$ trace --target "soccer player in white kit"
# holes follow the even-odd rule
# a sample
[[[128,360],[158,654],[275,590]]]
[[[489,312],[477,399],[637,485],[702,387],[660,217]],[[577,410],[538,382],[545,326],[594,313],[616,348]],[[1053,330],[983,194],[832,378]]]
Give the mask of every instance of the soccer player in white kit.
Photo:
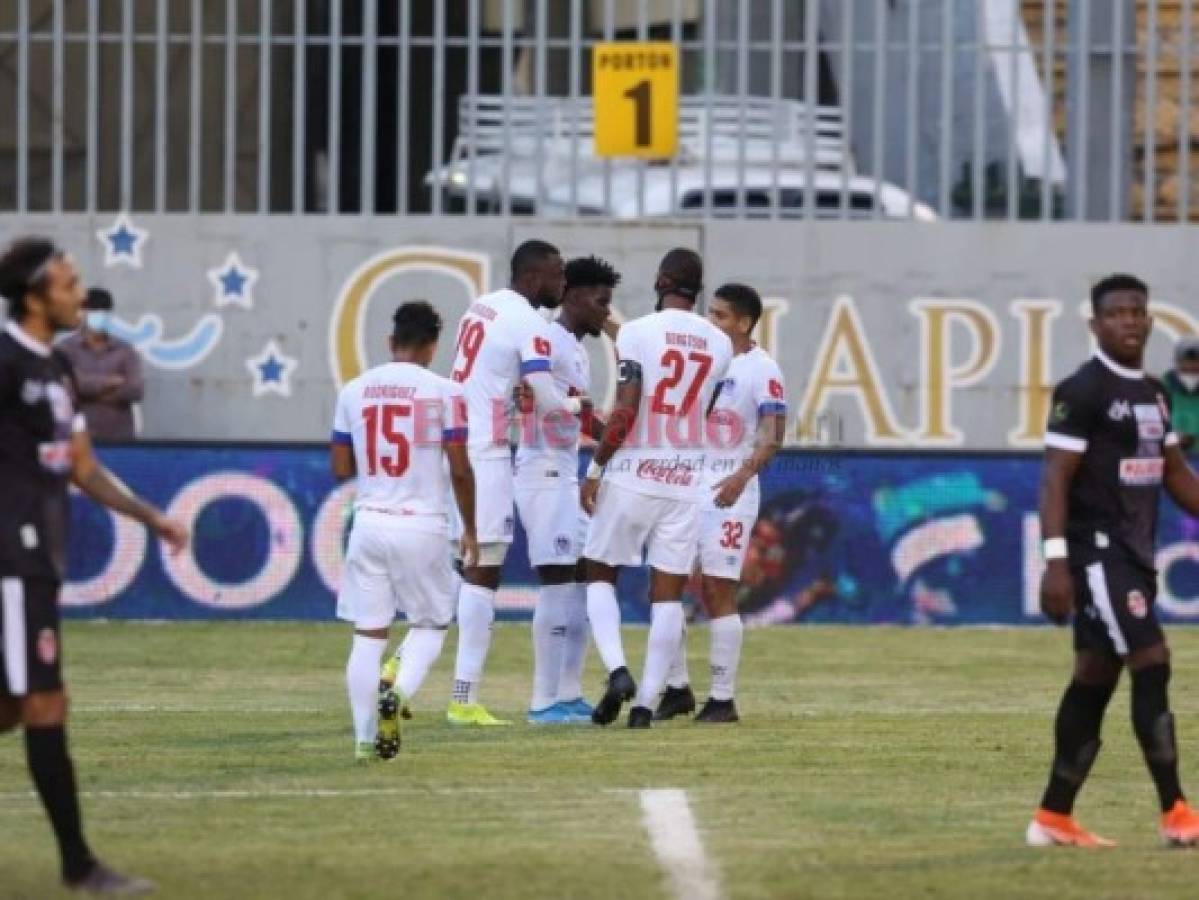
[[[440,315],[424,300],[402,304],[393,316],[392,361],[367,371],[344,386],[337,399],[331,442],[331,466],[338,480],[357,479],[355,511],[337,603],[337,615],[356,626],[346,674],[358,759],[393,758],[400,747],[398,711],[417,690],[440,652],[454,611],[454,577],[448,536],[449,518],[446,461],[463,528],[458,547],[465,563],[477,562],[474,479],[465,445],[467,434],[463,392],[459,385],[428,371],[442,327]],[[402,610],[409,620],[392,704],[381,704],[377,692],[380,665],[394,616]],[[376,723],[376,705],[383,707],[382,720]]]
[[[762,312],[762,301],[756,290],[743,284],[727,284],[716,290],[708,309],[708,319],[732,339],[735,355],[719,388],[707,420],[709,447],[705,468],[705,496],[701,506],[698,555],[702,577],[702,601],[710,621],[710,659],[711,682],[709,698],[696,718],[696,722],[731,723],[739,720],[734,697],[743,633],[736,597],[749,539],[759,512],[760,498],[759,475],[781,446],[785,434],[787,410],[783,378],[777,363],[750,338]],[[685,639],[680,647],[654,718],[658,721],[694,711],[695,699],[688,680]]]
[[[628,719],[629,727],[650,727],[654,705],[682,638],[684,625],[681,597],[693,564],[698,531],[698,505],[701,498],[705,415],[717,383],[723,378],[734,353],[728,336],[692,310],[702,290],[702,261],[696,252],[677,247],[663,257],[655,283],[659,311],[622,326],[617,339],[619,366],[617,399],[581,490],[583,507],[594,514],[585,547],[588,612],[595,642],[609,674],[606,690],[593,712],[592,721],[605,726],[618,717],[622,703],[637,696]],[[643,550],[650,569],[651,624],[640,692],[627,670],[620,632],[620,611],[614,591],[618,567],[641,564]]]
[[[527,718],[531,724],[562,724],[589,723],[592,709],[582,697],[581,678],[589,634],[584,580],[580,560],[588,522],[581,510],[578,484],[579,444],[582,431],[597,439],[603,426],[592,413],[581,418],[563,414],[543,418],[528,412],[522,416],[515,469],[515,493],[517,509],[526,532],[530,564],[537,570],[541,585],[532,624],[534,659],[533,693]],[[551,372],[559,388],[571,396],[590,395],[590,363],[581,339],[600,335],[609,316],[613,291],[621,277],[609,264],[594,257],[572,259],[565,267],[566,285],[557,320],[550,324]]]
[[[478,691],[491,640],[495,595],[514,529],[514,480],[510,443],[514,389],[522,380],[533,396],[537,416],[579,414],[584,398],[567,396],[556,387],[551,371],[551,341],[548,323],[537,308],[557,308],[564,288],[563,260],[555,246],[534,239],[521,243],[512,256],[510,287],[483,296],[474,301],[460,321],[451,379],[463,385],[469,426],[468,450],[476,481],[479,558],[475,564],[465,565],[458,600],[458,645],[452,698],[445,715],[451,724],[487,726],[509,724],[491,715],[478,700]]]

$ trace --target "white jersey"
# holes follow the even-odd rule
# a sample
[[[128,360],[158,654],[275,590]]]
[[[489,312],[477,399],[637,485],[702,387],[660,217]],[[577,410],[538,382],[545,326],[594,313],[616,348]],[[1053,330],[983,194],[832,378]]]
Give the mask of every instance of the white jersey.
[[[465,441],[467,433],[462,387],[417,365],[408,363],[388,363],[367,371],[344,386],[339,395],[335,409],[332,441],[353,446],[357,473],[356,511],[369,511],[398,516],[397,524],[429,530],[445,531],[448,524],[449,473],[443,462],[445,443]]]
[[[523,296],[509,289],[502,289],[478,298],[465,313],[459,324],[451,379],[463,385],[466,400],[469,435],[468,448],[473,458],[507,458],[510,452],[508,425],[511,419],[513,389],[523,375],[550,369],[550,347],[548,324]]]
[[[519,439],[516,457],[516,481],[523,484],[552,483],[560,479],[577,484],[578,460],[581,425],[580,417],[562,412],[544,416],[527,412],[519,418]],[[589,359],[581,341],[572,333],[555,321],[548,326],[550,346],[550,371],[556,386],[564,396],[588,395],[590,388],[590,374]]]
[[[763,348],[756,346],[734,357],[720,385],[709,420],[709,450],[705,474],[709,500],[716,484],[736,471],[753,455],[761,416],[776,414],[786,415],[787,409],[782,373],[776,363]],[[746,511],[756,513],[760,497],[759,479],[755,474],[730,512]]]
[[[702,496],[702,470],[705,452],[705,416],[717,383],[723,379],[733,355],[731,340],[707,320],[691,312],[667,308],[623,325],[617,337],[617,351],[620,359],[634,361],[641,366],[643,392],[634,430],[606,466],[605,478],[629,490],[653,496],[698,501]]]

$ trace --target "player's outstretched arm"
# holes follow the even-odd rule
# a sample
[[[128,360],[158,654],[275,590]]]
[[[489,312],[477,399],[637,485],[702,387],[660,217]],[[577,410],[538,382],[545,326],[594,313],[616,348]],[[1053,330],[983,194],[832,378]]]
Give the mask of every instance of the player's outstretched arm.
[[[103,466],[95,456],[90,439],[85,430],[75,434],[72,440],[72,481],[83,492],[97,502],[117,512],[132,518],[153,530],[158,537],[167,543],[174,553],[178,553],[186,546],[189,536],[187,529],[180,523],[165,516],[160,510],[137,497],[132,491]]]
[[[449,463],[451,482],[455,497],[463,524],[463,533],[460,539],[460,554],[465,568],[471,568],[478,564],[478,548],[475,512],[475,480],[472,466],[464,443],[446,443],[443,448]]]
[[[1165,470],[1164,487],[1171,498],[1185,511],[1192,516],[1199,516],[1199,478],[1191,467],[1180,446],[1176,445],[1165,448]]]
[[[1053,540],[1062,553],[1047,553],[1048,558],[1041,584],[1040,601],[1042,611],[1053,623],[1062,624],[1067,620],[1073,608],[1073,588],[1069,565],[1064,549],[1068,508],[1069,488],[1082,462],[1082,454],[1050,447],[1046,450],[1040,489],[1040,522],[1043,542]]]
[[[786,431],[786,416],[781,413],[771,413],[760,416],[753,454],[739,468],[717,484],[714,502],[717,507],[726,508],[736,503],[745,488],[755,475],[764,469],[782,446]]]

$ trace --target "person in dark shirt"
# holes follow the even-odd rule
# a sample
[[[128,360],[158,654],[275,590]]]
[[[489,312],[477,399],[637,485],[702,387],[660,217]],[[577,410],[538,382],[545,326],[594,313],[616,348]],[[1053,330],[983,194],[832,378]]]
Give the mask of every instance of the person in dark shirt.
[[[85,418],[92,441],[100,442],[129,442],[136,438],[134,405],[142,400],[144,392],[140,358],[136,349],[130,344],[112,334],[113,301],[109,292],[99,287],[87,290],[84,306],[85,313],[83,327],[57,345],[68,358],[72,367],[81,411]]]
[[[1157,585],[1154,554],[1161,489],[1191,515],[1199,515],[1199,480],[1188,465],[1171,424],[1166,388],[1141,370],[1151,326],[1147,285],[1131,275],[1112,275],[1093,287],[1091,329],[1099,345],[1094,357],[1055,389],[1046,435],[1040,511],[1046,568],[1040,591],[1041,608],[1051,620],[1062,625],[1073,611],[1075,662],[1073,678],[1061,700],[1055,724],[1055,752],[1047,788],[1025,836],[1030,845],[1111,846],[1112,842],[1085,831],[1072,816],[1073,803],[1099,751],[1102,718],[1124,667],[1131,673],[1133,727],[1162,804],[1161,837],[1172,846],[1199,843],[1199,814],[1188,806],[1180,786],[1173,716],[1169,710],[1167,688],[1171,672],[1169,651],[1154,609]]]
[[[47,239],[21,237],[0,254],[0,293],[8,302],[9,321],[0,336],[0,486],[5,500],[0,506],[0,733],[23,725],[28,767],[59,844],[65,886],[98,894],[143,894],[154,886],[117,873],[97,860],[83,838],[75,777],[66,742],[66,700],[61,672],[59,593],[65,571],[68,481],[98,502],[148,526],[177,553],[189,539],[185,528],[129,493],[95,458],[82,416],[76,412],[73,382],[66,356],[50,348],[55,333],[77,327],[84,293],[73,261]]]

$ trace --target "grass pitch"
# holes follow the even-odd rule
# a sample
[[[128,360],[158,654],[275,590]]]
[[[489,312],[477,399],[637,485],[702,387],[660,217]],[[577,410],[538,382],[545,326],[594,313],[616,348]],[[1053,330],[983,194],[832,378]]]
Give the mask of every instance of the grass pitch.
[[[570,898],[670,897],[670,887],[642,825],[639,789],[684,788],[723,896],[735,898],[1191,898],[1199,896],[1199,852],[1163,850],[1156,837],[1157,805],[1129,726],[1127,688],[1123,686],[1110,707],[1102,753],[1078,807],[1083,823],[1122,843],[1111,852],[1032,850],[1022,846],[1023,830],[1038,798],[1048,766],[1053,710],[1070,668],[1067,631],[783,628],[747,632],[739,701],[745,721],[731,728],[678,722],[643,733],[611,728],[536,729],[522,723],[530,676],[528,627],[502,625],[496,631],[483,700],[520,723],[506,730],[456,730],[440,718],[449,685],[454,635],[421,694],[398,762],[355,768],[342,675],[349,637],[344,626],[269,623],[153,624],[75,622],[66,627],[68,674],[74,701],[72,737],[91,843],[111,863],[157,880],[162,898]],[[29,786],[19,737],[0,735],[0,898],[58,897],[52,836]],[[1176,629],[1173,697],[1182,749],[1184,784],[1199,792],[1199,630]],[[705,687],[707,631],[690,634],[691,673]],[[628,631],[632,667],[639,674],[644,632]],[[586,684],[598,687],[601,675],[592,652]]]

